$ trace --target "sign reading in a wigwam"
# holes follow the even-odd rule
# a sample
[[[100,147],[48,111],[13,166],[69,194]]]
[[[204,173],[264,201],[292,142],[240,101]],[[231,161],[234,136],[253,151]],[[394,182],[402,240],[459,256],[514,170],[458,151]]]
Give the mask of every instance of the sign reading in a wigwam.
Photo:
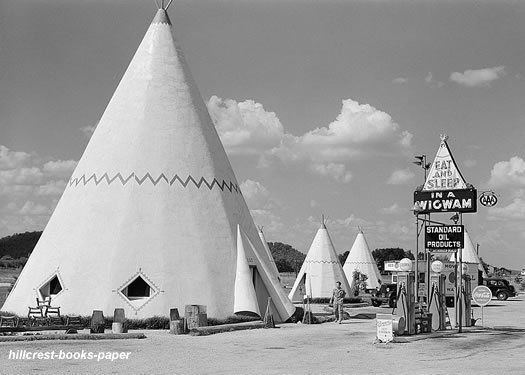
[[[445,212],[477,212],[477,193],[476,189],[466,182],[458,168],[447,143],[448,136],[442,134],[439,148],[424,185],[414,193],[414,210],[418,213]]]
[[[420,213],[441,212],[460,212],[465,213],[472,212],[477,212],[477,190],[472,188],[473,189],[450,190],[430,192],[432,191],[414,191],[414,209]]]
[[[464,247],[464,225],[447,225],[439,226],[427,226],[425,230],[425,247],[432,251],[445,252],[454,251]]]

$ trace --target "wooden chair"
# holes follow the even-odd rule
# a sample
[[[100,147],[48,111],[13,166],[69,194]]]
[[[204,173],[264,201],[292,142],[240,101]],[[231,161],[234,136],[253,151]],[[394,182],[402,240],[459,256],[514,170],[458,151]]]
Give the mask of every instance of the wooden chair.
[[[0,316],[0,327],[17,327],[18,325],[18,318],[15,316]]]
[[[44,315],[46,314],[46,310],[51,306],[51,298],[49,295],[48,297],[44,297],[43,299],[36,298],[37,306],[37,307],[41,307],[43,310]]]
[[[43,307],[39,306],[35,307],[28,307],[28,319],[29,325],[34,326],[46,325],[47,323],[47,319],[43,310]]]
[[[66,326],[81,326],[82,324],[81,317],[79,316],[66,316]]]
[[[60,307],[54,307],[50,306],[48,307],[47,307],[45,315],[48,321],[49,326],[50,325],[62,325],[63,323],[63,319],[60,314]]]

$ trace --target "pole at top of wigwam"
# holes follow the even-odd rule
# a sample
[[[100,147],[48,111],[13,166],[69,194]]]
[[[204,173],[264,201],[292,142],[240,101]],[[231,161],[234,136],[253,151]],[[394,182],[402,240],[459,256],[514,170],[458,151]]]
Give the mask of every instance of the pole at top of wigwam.
[[[159,10],[164,10],[166,11],[170,6],[173,0],[154,0]]]

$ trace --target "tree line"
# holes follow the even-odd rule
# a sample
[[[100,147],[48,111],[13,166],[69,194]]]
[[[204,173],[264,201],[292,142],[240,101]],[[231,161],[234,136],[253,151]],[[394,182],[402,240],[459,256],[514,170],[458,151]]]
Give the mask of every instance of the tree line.
[[[278,242],[269,242],[268,244],[279,272],[293,272],[298,273],[306,256],[305,254],[295,249],[290,245]],[[381,248],[373,250],[372,255],[380,271],[384,272],[384,262],[387,261],[400,260],[406,257],[413,260],[414,256],[411,251],[406,251],[401,248]],[[346,251],[338,255],[341,265],[344,265],[350,251]]]

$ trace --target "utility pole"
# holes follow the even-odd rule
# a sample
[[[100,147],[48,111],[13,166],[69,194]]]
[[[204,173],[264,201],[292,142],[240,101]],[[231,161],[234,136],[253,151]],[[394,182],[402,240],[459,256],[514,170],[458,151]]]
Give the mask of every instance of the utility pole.
[[[420,233],[419,224],[419,213],[416,212],[416,243],[415,266],[415,293],[416,301],[419,302],[419,237]],[[430,167],[432,163],[427,163],[427,155],[425,154],[413,156],[416,160],[412,163],[418,165],[424,170],[424,184],[426,183],[427,177],[427,171]],[[426,262],[426,273],[429,279],[429,262],[427,253],[425,248],[424,251]],[[425,220],[422,228],[425,227],[426,229],[426,220],[430,220],[430,214],[425,214]],[[427,279],[427,290],[429,285],[429,281]],[[427,294],[428,297],[428,291]]]

